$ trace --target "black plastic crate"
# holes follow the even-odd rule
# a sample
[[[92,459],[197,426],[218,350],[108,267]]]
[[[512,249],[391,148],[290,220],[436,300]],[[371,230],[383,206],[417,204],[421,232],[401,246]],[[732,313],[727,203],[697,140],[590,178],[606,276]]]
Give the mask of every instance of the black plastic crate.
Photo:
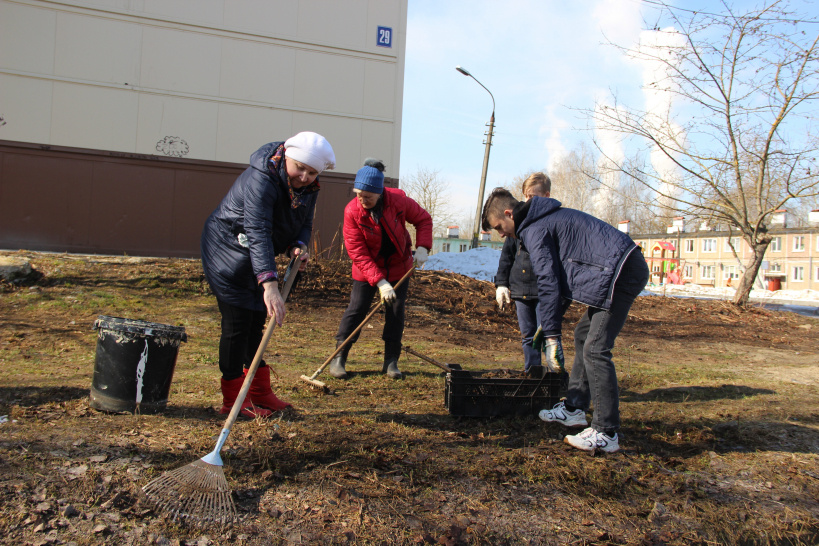
[[[549,372],[541,366],[534,366],[528,375],[517,378],[494,377],[510,370],[495,370],[476,372],[456,370],[447,373],[445,389],[445,404],[451,415],[474,417],[520,416],[537,415],[540,410],[553,407],[560,399],[566,380],[566,374]]]

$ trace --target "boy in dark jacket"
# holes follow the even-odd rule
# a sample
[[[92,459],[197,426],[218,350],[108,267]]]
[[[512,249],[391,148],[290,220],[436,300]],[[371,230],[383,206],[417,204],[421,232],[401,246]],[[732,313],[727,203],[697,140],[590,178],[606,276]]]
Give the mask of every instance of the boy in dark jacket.
[[[517,238],[509,237],[504,242],[495,279],[496,289],[496,300],[500,309],[514,300],[521,334],[524,357],[525,372],[532,367],[541,365],[540,351],[532,347],[533,339],[538,326],[537,313],[537,279],[533,271],[529,253]],[[548,176],[541,172],[537,172],[530,175],[522,184],[522,192],[526,201],[535,196],[550,197],[551,182]]]
[[[620,427],[619,400],[617,380],[611,353],[616,338],[626,321],[631,306],[650,278],[648,267],[637,246],[627,235],[595,217],[577,210],[564,208],[555,199],[535,197],[526,202],[519,202],[504,188],[496,188],[488,198],[483,211],[483,229],[496,229],[501,236],[518,238],[529,252],[538,283],[538,313],[540,324],[532,345],[542,350],[548,366],[562,369],[564,362],[561,338],[561,326],[566,300],[572,300],[589,306],[574,330],[575,357],[570,376],[566,398],[551,409],[539,412],[541,420],[586,428],[579,434],[565,436],[565,442],[581,450],[614,452],[619,449],[618,431]],[[591,402],[595,406],[591,426],[587,426],[586,414]]]

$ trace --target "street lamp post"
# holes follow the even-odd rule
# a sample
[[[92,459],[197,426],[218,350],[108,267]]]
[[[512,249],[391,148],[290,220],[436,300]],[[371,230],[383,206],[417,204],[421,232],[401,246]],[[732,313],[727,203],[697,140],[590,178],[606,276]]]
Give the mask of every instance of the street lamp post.
[[[492,114],[488,123],[489,130],[486,134],[485,150],[479,191],[479,195],[476,212],[471,248],[477,248],[481,226],[481,216],[485,187],[490,151],[493,136],[495,103],[494,97],[490,91],[468,71],[460,66],[456,66],[456,70],[466,76],[470,77],[474,80],[489,93],[493,104]]]

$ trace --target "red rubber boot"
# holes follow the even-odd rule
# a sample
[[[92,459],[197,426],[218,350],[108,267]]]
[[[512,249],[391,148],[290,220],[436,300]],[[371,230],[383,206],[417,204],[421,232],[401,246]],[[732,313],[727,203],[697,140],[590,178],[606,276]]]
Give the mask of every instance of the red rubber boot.
[[[270,374],[270,368],[266,365],[258,368],[252,380],[248,396],[253,404],[258,407],[274,411],[279,411],[292,406],[290,403],[284,402],[277,398],[273,392],[271,387]]]
[[[228,414],[232,409],[244,381],[244,375],[235,379],[229,380],[221,379],[221,388],[223,396],[223,406],[219,412],[223,414]],[[241,410],[239,415],[245,417],[253,419],[257,417],[267,418],[271,416],[272,412],[266,409],[259,407],[255,407],[250,399],[248,395],[243,402]]]

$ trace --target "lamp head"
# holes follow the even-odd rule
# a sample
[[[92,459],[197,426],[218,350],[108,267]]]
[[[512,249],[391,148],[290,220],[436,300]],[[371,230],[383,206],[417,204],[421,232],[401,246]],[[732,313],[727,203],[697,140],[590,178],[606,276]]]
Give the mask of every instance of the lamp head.
[[[456,66],[456,70],[466,76],[470,76],[471,78],[471,75],[467,70],[460,66]]]

